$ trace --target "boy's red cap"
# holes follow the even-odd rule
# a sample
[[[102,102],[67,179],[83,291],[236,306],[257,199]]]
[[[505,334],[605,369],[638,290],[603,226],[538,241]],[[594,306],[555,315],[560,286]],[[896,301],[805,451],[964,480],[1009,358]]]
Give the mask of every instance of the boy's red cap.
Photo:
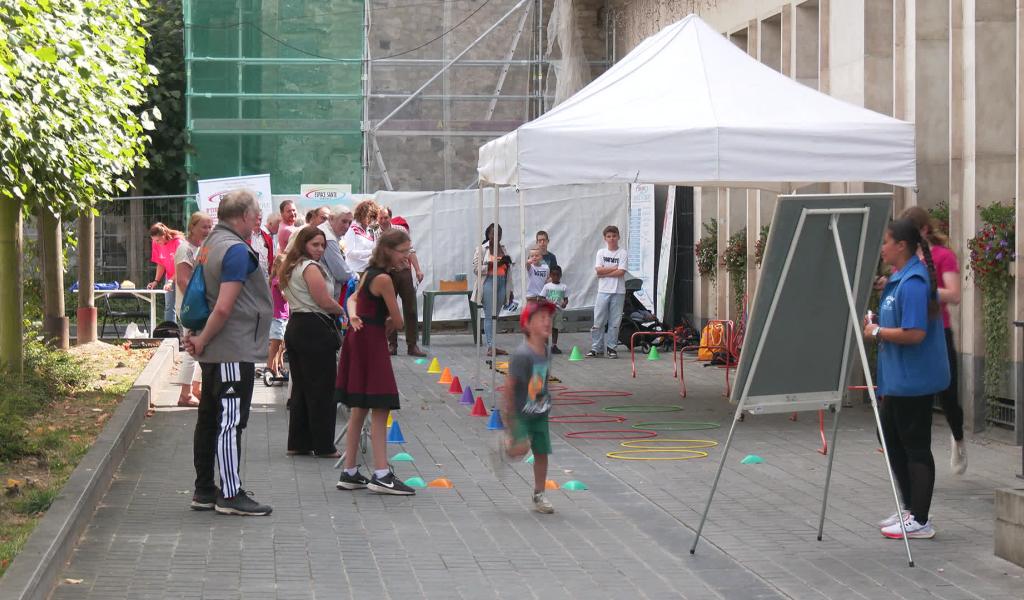
[[[392,225],[402,227],[409,231],[409,225],[406,219],[400,216],[392,217]]]
[[[546,311],[551,314],[556,313],[556,308],[555,304],[545,299],[541,299],[534,301],[528,302],[521,313],[520,320],[520,325],[522,329],[525,329],[533,315],[540,311]]]

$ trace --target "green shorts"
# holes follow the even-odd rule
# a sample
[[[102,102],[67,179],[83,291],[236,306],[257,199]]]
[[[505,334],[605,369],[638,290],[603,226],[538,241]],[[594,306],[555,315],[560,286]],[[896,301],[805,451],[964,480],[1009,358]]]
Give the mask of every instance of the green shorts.
[[[549,431],[548,418],[548,413],[538,416],[528,416],[520,415],[516,418],[513,433],[514,440],[518,441],[529,438],[532,452],[536,455],[548,455],[552,453],[552,449]]]

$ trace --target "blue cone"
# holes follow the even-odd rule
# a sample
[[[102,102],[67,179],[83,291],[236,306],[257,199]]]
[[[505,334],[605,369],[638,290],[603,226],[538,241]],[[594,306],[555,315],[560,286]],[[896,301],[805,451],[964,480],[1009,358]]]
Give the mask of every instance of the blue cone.
[[[388,430],[387,443],[392,444],[405,444],[406,442],[397,419],[394,419],[391,428]]]
[[[492,412],[489,420],[487,426],[488,430],[503,430],[504,426],[501,418],[499,409],[495,408]]]

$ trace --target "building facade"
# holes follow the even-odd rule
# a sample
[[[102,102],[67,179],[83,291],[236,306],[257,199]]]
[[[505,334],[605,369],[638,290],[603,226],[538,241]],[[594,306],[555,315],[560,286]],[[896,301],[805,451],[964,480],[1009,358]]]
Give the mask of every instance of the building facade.
[[[1022,115],[1024,0],[811,0],[788,2],[775,0],[613,0],[615,56],[620,56],[660,29],[694,11],[757,60],[809,86],[849,102],[917,124],[918,188],[898,189],[871,184],[819,185],[792,191],[894,191],[894,212],[914,204],[929,208],[948,203],[951,245],[960,260],[963,298],[959,307],[952,307],[954,333],[960,355],[961,395],[968,427],[975,431],[988,429],[997,437],[1016,426],[1018,442],[1021,432],[1013,401],[1021,357],[1021,330],[1013,330],[1011,319],[1024,320],[1024,264],[1013,262],[1014,283],[1010,305],[1011,348],[1005,380],[996,398],[986,398],[981,380],[986,351],[982,323],[982,297],[966,267],[969,252],[966,241],[979,231],[979,209],[996,202],[1014,205],[1022,195]],[[697,190],[698,223],[719,220],[719,249],[731,234],[746,226],[748,232],[747,293],[754,291],[758,276],[753,259],[755,235],[773,214],[775,196],[761,190],[706,188]],[[729,288],[733,284],[720,268],[717,288],[704,281],[695,294],[698,318],[736,318]],[[1020,206],[1015,213],[1018,232],[1021,225]],[[1018,235],[1017,254],[1024,250]]]

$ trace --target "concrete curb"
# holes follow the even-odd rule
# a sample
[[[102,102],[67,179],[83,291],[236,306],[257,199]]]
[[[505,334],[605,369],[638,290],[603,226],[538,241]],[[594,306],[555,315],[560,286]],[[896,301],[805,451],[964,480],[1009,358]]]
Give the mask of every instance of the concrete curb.
[[[101,499],[106,492],[114,474],[142,426],[149,406],[153,388],[160,377],[168,372],[177,350],[177,340],[165,340],[157,349],[149,363],[137,379],[86,455],[72,473],[59,495],[38,524],[21,551],[0,580],[0,598],[7,600],[43,600],[49,597],[61,569],[69,558]]]

